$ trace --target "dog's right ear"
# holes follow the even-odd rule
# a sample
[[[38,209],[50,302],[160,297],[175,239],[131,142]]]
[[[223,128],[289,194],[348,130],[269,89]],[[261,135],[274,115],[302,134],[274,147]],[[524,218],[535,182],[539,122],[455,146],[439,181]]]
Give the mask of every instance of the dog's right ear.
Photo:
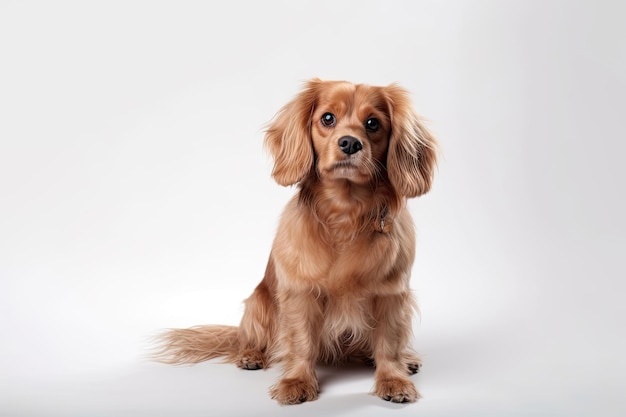
[[[291,101],[281,108],[267,129],[265,137],[265,145],[274,159],[274,164],[272,175],[276,182],[284,186],[296,184],[304,178],[314,167],[314,153],[311,135],[311,117],[316,104],[319,86],[324,82],[318,79],[312,79],[306,83],[305,88]]]

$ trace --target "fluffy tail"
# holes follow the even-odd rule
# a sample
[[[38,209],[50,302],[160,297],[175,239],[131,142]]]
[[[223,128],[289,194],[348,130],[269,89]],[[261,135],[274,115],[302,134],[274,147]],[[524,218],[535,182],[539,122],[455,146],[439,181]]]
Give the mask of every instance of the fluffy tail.
[[[192,364],[224,356],[226,362],[234,362],[239,349],[238,328],[233,326],[213,325],[204,325],[183,329],[170,329],[156,337],[157,345],[156,350],[152,357],[156,361],[169,364]]]

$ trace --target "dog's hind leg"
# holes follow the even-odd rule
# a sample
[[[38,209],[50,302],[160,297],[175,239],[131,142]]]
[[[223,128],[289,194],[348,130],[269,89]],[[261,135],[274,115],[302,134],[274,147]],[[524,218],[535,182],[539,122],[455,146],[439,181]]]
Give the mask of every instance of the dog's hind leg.
[[[272,352],[275,340],[275,325],[277,321],[277,311],[273,294],[275,277],[271,260],[267,267],[265,278],[256,288],[251,296],[246,300],[244,314],[239,329],[239,350],[236,360],[237,366],[243,369],[252,370],[263,369],[269,367],[272,361]]]

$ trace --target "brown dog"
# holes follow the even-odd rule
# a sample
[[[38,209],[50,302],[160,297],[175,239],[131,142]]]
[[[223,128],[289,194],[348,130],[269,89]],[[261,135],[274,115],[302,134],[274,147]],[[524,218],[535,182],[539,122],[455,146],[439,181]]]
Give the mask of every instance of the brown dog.
[[[409,287],[409,282],[415,247],[414,229],[406,203],[407,198],[419,196],[429,190],[436,161],[436,142],[413,109],[406,91],[395,85],[383,87],[312,79],[298,96],[282,108],[267,130],[265,143],[275,161],[272,177],[281,185],[298,184],[298,192],[286,207],[281,220],[263,279],[245,303],[245,310],[240,326],[200,326],[189,329],[173,329],[161,336],[161,349],[156,358],[166,363],[193,363],[222,356],[244,369],[261,369],[279,361],[284,363],[284,376],[271,390],[271,396],[282,404],[293,404],[316,399],[319,391],[315,370],[316,362],[336,362],[354,359],[370,359],[376,365],[375,395],[394,402],[413,402],[420,396],[408,376],[418,371],[421,364],[419,356],[410,349],[414,303]]]

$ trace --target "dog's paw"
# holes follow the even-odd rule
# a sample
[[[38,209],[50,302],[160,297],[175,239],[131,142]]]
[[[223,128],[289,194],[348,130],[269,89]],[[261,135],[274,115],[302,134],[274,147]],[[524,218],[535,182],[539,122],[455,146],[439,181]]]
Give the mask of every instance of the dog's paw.
[[[376,382],[375,394],[384,400],[396,403],[402,403],[415,402],[421,397],[414,385],[410,380],[402,378],[394,378],[392,379],[385,379]]]
[[[292,378],[285,378],[280,381],[270,389],[271,398],[283,405],[289,405],[298,404],[303,402],[316,400],[318,397],[318,385],[315,380],[311,381]]]
[[[422,362],[421,357],[417,354],[413,352],[405,352],[403,361],[410,376],[419,372],[422,366]]]
[[[267,365],[264,354],[258,351],[254,350],[246,350],[239,353],[237,359],[236,364],[239,368],[247,370],[254,370],[263,369],[267,367]]]
[[[423,364],[415,362],[410,362],[412,363],[408,363],[408,371],[410,375],[415,374],[419,372]]]

